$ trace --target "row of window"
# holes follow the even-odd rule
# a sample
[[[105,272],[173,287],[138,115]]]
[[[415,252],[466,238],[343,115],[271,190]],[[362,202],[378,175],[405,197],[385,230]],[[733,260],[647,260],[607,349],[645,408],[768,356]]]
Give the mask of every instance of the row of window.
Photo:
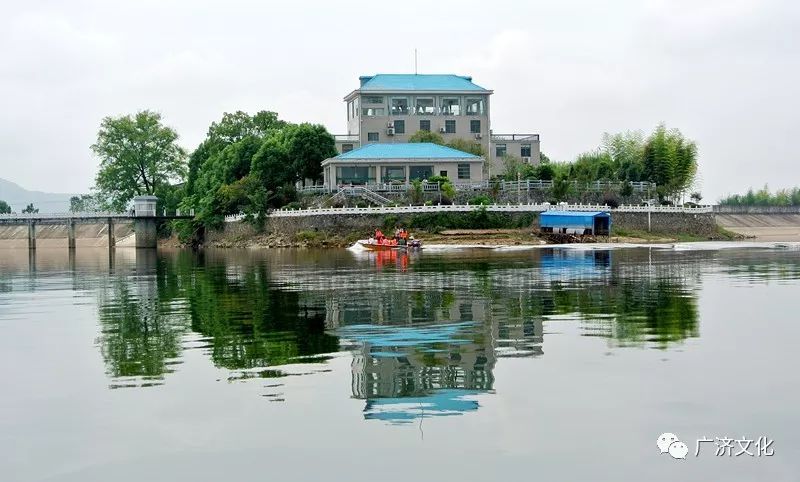
[[[462,97],[439,97],[437,106],[436,97],[410,97],[390,97],[388,107],[390,115],[484,115],[486,108],[486,99],[482,97],[466,97],[462,103]],[[384,96],[363,96],[363,106],[359,112],[359,98],[348,103],[348,116],[353,119],[360,112],[363,116],[385,116],[387,107]]]
[[[376,166],[342,166],[336,168],[336,179],[337,184],[363,184],[376,182]],[[381,173],[381,178],[382,182],[400,181],[406,182],[406,166],[383,166]],[[433,166],[427,165],[413,165],[408,167],[408,180],[424,180],[433,176]],[[461,180],[469,180],[471,177],[471,164],[457,164],[457,178]],[[439,175],[447,177],[447,171],[441,171]]]
[[[394,134],[406,134],[406,127],[405,120],[395,120],[393,123]],[[456,120],[446,120],[444,125],[445,133],[452,134],[456,133]],[[470,120],[470,133],[481,133],[481,120]],[[419,120],[419,130],[426,131],[431,131],[431,120]],[[367,139],[370,142],[379,142],[380,137],[378,132],[368,132]]]
[[[507,144],[495,144],[495,157],[499,158],[505,156],[507,153]],[[520,144],[520,157],[531,157],[531,144]]]

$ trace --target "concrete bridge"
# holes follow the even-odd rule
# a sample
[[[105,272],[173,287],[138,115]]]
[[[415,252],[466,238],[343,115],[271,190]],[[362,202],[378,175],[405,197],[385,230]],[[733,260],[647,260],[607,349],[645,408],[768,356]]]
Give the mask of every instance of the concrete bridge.
[[[135,240],[135,248],[157,248],[157,223],[164,220],[183,219],[193,219],[193,215],[181,215],[179,211],[174,215],[157,215],[156,210],[157,197],[153,196],[139,196],[134,199],[134,209],[129,212],[44,213],[0,214],[0,225],[28,226],[28,249],[36,249],[36,233],[38,225],[67,225],[68,249],[75,249],[76,245],[75,229],[77,224],[107,224],[108,247],[113,248],[116,243],[114,236],[114,223],[121,221],[132,221],[134,226]]]

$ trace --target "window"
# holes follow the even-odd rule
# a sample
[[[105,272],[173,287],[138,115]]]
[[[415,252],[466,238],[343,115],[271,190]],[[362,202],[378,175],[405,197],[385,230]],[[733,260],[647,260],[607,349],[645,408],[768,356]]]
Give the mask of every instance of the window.
[[[521,157],[530,157],[531,155],[531,144],[521,144]]]
[[[409,166],[409,180],[424,180],[432,176],[433,170],[433,166]]]
[[[496,149],[495,153],[497,158],[499,158],[505,156],[507,152],[506,144],[496,144],[495,149],[496,147]]]
[[[379,133],[377,132],[368,132],[367,137],[367,141],[370,142],[379,142]]]
[[[365,166],[358,166],[346,167],[337,167],[337,184],[364,184],[375,181],[375,167]]]
[[[456,132],[456,121],[454,120],[445,120],[445,133],[451,133],[451,134]]]
[[[485,102],[483,98],[466,98],[466,115],[483,115],[485,108]]]
[[[384,100],[385,99],[381,96],[364,96],[363,99],[363,103],[366,104],[383,104]]]
[[[397,134],[404,134],[405,132],[405,121],[403,120],[395,120],[393,123],[396,135]]]
[[[348,144],[350,143],[346,144],[342,144],[341,149],[342,153],[344,153],[352,151],[354,147],[354,144]]]
[[[415,114],[420,115],[431,115],[435,114],[434,99],[432,98],[417,98],[416,103]]]
[[[445,170],[441,170],[439,174],[441,178],[442,177],[448,177],[448,172]]]
[[[401,181],[406,181],[405,172],[405,166],[386,166],[382,168],[382,182]]]
[[[457,169],[457,176],[459,180],[467,179],[467,180],[471,178],[470,165],[471,164],[458,164]]]
[[[440,109],[442,115],[461,115],[460,103],[460,99],[456,97],[457,98],[442,97],[440,103],[441,101],[441,111]]]
[[[425,131],[430,131],[430,120],[420,120],[420,130]]]
[[[476,133],[481,133],[481,121],[479,120],[470,120],[470,132],[475,134]]]
[[[362,114],[365,116],[383,116],[386,109],[382,108],[366,107],[362,109]]]
[[[390,111],[392,115],[407,115],[409,112],[409,105],[408,98],[392,98],[391,101],[391,111]]]

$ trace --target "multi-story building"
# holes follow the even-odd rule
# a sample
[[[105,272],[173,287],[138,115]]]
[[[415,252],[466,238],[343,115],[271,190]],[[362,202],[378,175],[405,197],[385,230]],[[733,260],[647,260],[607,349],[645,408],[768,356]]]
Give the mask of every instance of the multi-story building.
[[[480,144],[487,160],[486,172],[490,177],[503,171],[503,157],[508,156],[517,157],[528,163],[536,164],[540,161],[539,134],[492,134],[490,120],[490,97],[493,92],[472,82],[472,77],[453,75],[408,74],[379,74],[359,77],[360,86],[344,97],[347,108],[347,135],[336,135],[338,152],[343,153],[369,143],[404,143],[419,130],[439,132],[447,143],[457,138]]]

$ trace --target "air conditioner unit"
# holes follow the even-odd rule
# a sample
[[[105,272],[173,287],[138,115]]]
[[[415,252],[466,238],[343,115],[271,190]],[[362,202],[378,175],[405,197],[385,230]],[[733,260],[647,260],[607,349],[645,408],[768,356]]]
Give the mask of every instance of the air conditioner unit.
[[[388,136],[392,136],[396,133],[395,132],[393,127],[389,127],[388,129],[387,127],[387,134]]]
[[[446,133],[446,128],[444,127],[440,127],[439,132],[442,133]]]
[[[389,121],[387,124],[387,128],[393,128],[394,126],[394,125],[393,121]]]
[[[526,163],[530,163],[531,159],[530,157],[521,157],[522,161]]]
[[[482,139],[482,134],[478,133],[477,132],[474,136],[475,139]]]

